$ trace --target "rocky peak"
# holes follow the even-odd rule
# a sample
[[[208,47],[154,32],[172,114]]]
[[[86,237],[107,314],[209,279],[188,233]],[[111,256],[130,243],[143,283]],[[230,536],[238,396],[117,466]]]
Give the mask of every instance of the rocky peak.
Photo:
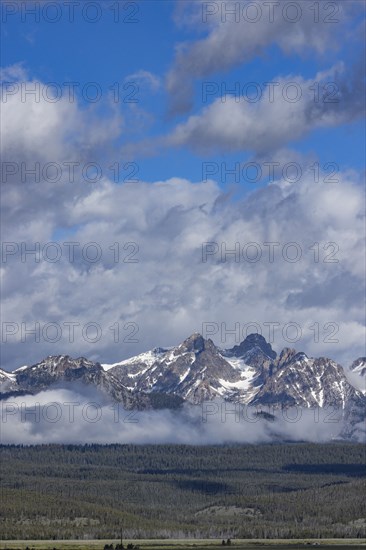
[[[276,352],[272,349],[271,344],[269,344],[263,336],[257,333],[252,333],[245,338],[241,343],[228,350],[228,352],[237,357],[242,357],[254,353],[258,354],[262,354],[268,358],[274,360],[277,356]]]
[[[300,359],[304,354],[298,353],[295,349],[286,347],[281,351],[280,355],[277,360],[277,364],[279,367],[283,367],[290,363],[295,362],[295,361]]]
[[[192,352],[197,354],[205,350],[206,345],[205,344],[209,341],[206,341],[200,333],[194,333],[183,342],[177,349],[177,353],[186,352]]]
[[[92,368],[97,364],[83,357],[81,357],[74,359],[67,355],[59,355],[57,356],[49,356],[44,359],[40,362],[25,369],[22,372],[29,370],[35,370],[39,369],[44,370],[55,373],[60,373],[64,372],[68,369],[77,369],[81,367],[88,368]]]
[[[84,377],[99,376],[104,372],[99,363],[95,363],[83,357],[74,359],[67,355],[59,355],[57,356],[49,356],[38,363],[15,372],[17,382],[22,389],[30,387],[34,388],[39,387],[44,387],[54,382],[64,380],[73,381]]]

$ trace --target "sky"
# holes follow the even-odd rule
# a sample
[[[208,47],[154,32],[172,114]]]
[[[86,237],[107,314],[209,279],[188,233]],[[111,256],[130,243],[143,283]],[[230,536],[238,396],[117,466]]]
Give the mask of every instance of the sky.
[[[196,331],[225,348],[241,342],[249,332],[261,332],[277,351],[290,346],[314,356],[326,355],[346,365],[365,353],[365,228],[364,205],[365,117],[365,3],[360,0],[306,2],[166,0],[30,2],[4,1],[0,4],[3,30],[1,61],[2,259],[2,346],[1,367],[7,370],[35,363],[48,355],[69,354],[111,364],[156,346],[174,346]]]

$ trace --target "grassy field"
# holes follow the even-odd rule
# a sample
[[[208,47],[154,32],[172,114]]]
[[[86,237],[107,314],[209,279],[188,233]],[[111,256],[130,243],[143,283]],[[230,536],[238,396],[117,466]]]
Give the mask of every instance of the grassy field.
[[[269,539],[239,539],[232,541],[231,548],[246,550],[255,549],[260,550],[265,548],[274,547],[279,550],[314,547],[318,547],[323,549],[335,547],[341,550],[351,547],[355,549],[366,547],[366,540],[354,539]],[[92,550],[103,549],[105,544],[115,544],[120,541],[114,539],[114,541],[110,540],[58,541],[0,541],[0,550],[24,550],[28,547],[31,550],[52,550],[56,548],[58,550]],[[221,540],[217,539],[178,539],[174,540],[154,539],[147,539],[136,541],[124,541],[125,548],[129,542],[133,542],[139,546],[141,550],[181,550],[185,549],[204,550],[218,548],[222,548]]]

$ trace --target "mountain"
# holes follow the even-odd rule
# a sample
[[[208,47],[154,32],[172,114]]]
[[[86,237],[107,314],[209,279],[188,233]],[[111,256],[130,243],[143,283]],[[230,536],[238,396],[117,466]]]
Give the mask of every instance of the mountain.
[[[233,400],[243,397],[243,390],[247,389],[253,373],[249,366],[245,364],[246,370],[241,369],[237,364],[226,359],[210,339],[206,340],[196,332],[177,347],[166,350],[160,348],[112,366],[107,365],[103,366],[120,381],[135,392],[159,392],[176,395],[191,403],[196,404],[218,397]]]
[[[247,387],[247,397],[244,402],[250,403],[260,388],[273,373],[274,362],[277,356],[276,352],[272,348],[262,335],[255,333],[249,335],[239,344],[230,349],[221,351],[224,357],[234,366],[238,367],[243,370],[247,370],[248,377],[252,377]],[[251,370],[247,369],[251,366]]]
[[[360,357],[353,362],[349,369],[350,376],[353,383],[362,393],[366,394],[366,357]]]
[[[262,336],[250,333],[240,344],[226,350],[218,348],[212,340],[203,338],[200,334],[195,333],[174,348],[157,348],[128,359],[112,364],[102,364],[82,358],[73,359],[67,355],[48,357],[35,365],[22,367],[11,373],[0,370],[0,397],[5,398],[11,396],[37,393],[53,387],[73,387],[77,382],[96,389],[107,399],[121,403],[127,409],[175,408],[186,402],[196,405],[216,398],[255,406],[260,409],[297,406],[306,408],[319,407],[323,408],[334,407],[358,422],[365,416],[366,396],[349,381],[341,365],[326,357],[314,358],[290,348],[284,348],[278,356]],[[358,358],[350,368],[354,375],[365,377],[366,358]]]
[[[335,407],[341,409],[345,409],[347,403],[351,400],[359,401],[360,397],[359,393],[348,381],[341,366],[330,359],[322,357],[316,359],[307,357],[304,353],[297,353],[295,349],[285,348],[273,364],[272,375],[268,376],[254,400],[255,404],[270,405],[281,404],[286,406],[317,407]]]
[[[35,394],[55,386],[72,388],[74,383],[80,383],[98,389],[103,397],[122,403],[125,409],[140,409],[147,408],[149,403],[148,397],[144,395],[134,395],[117,379],[111,374],[106,373],[101,365],[88,360],[82,357],[73,359],[67,355],[63,356],[50,356],[35,365],[22,367],[10,374],[0,371],[0,392],[7,396],[10,391],[12,396],[28,394]]]
[[[15,373],[10,373],[1,369],[0,370],[0,389],[1,393],[4,393],[11,392],[17,389],[17,386],[16,377]]]
[[[254,333],[247,336],[241,343],[226,351],[225,353],[229,356],[240,358],[247,364],[260,367],[266,361],[272,361],[276,359],[277,355],[276,353],[262,335]]]

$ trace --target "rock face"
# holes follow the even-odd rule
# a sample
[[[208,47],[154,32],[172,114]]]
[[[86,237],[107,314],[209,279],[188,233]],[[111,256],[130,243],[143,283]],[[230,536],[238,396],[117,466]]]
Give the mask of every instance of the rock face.
[[[366,377],[366,357],[360,357],[353,362],[350,368],[351,371],[356,373],[360,375],[362,377]]]
[[[220,349],[209,339],[204,339],[199,333],[195,333],[174,348],[158,348],[112,365],[95,363],[84,358],[73,359],[68,356],[51,356],[32,366],[22,367],[11,373],[0,370],[0,397],[5,398],[16,395],[33,394],[58,385],[81,383],[99,390],[108,399],[122,403],[126,409],[142,409],[154,407],[157,402],[161,406],[174,408],[185,401],[194,404],[217,398],[262,407],[334,407],[341,410],[357,423],[365,417],[366,396],[352,385],[346,377],[342,366],[327,358],[309,358],[305,354],[290,348],[284,348],[278,356],[269,343],[260,335],[252,334],[237,346],[227,350]],[[366,358],[359,358],[352,364],[351,371],[365,378]]]
[[[99,363],[95,363],[84,358],[73,359],[67,355],[63,356],[50,356],[35,365],[20,368],[10,375],[12,378],[12,387],[7,391],[7,386],[1,385],[1,392],[6,394],[11,390],[12,396],[37,393],[48,389],[55,386],[70,387],[75,383],[81,383],[85,385],[94,387],[102,393],[105,397],[123,404],[124,408],[129,409],[135,408],[139,409],[147,407],[149,400],[147,396],[133,396],[129,390],[123,386],[121,382],[112,375],[108,375]]]
[[[15,374],[7,372],[1,369],[0,370],[0,392],[2,393],[6,393],[14,391],[16,391],[17,387],[16,377]]]
[[[229,363],[210,339],[206,340],[199,334],[195,333],[178,346],[169,350],[160,350],[151,352],[113,366],[108,371],[134,391],[172,393],[192,403],[197,404],[209,399],[220,396],[229,397],[236,393],[235,383],[242,384],[246,379],[245,374],[238,368]]]
[[[235,346],[227,351],[227,354],[232,356],[239,357],[246,360],[247,364],[251,364],[253,366],[261,364],[264,360],[275,360],[277,356],[276,352],[272,348],[262,335],[254,333],[247,336],[240,344]]]
[[[245,401],[250,402],[254,395],[265,382],[268,376],[272,375],[274,364],[277,354],[263,336],[255,333],[249,335],[239,344],[228,350],[223,350],[223,354],[230,360],[235,363],[243,369],[247,366],[252,367],[252,382],[247,390],[252,392]]]
[[[15,371],[17,384],[23,389],[27,389],[31,391],[35,388],[38,390],[46,389],[52,384],[59,381],[72,382],[77,380],[86,383],[102,383],[103,374],[103,370],[101,366],[82,357],[77,359],[73,359],[67,355],[65,356],[50,356],[35,365],[23,368],[19,371]]]
[[[275,362],[272,375],[268,377],[255,398],[254,403],[277,405],[311,407],[327,407],[331,406],[341,409],[345,409],[347,403],[351,400],[359,400],[360,396],[356,389],[349,383],[341,366],[332,360],[323,357],[316,359],[309,358],[303,353],[297,353],[292,349],[285,348]]]
[[[360,357],[353,362],[349,369],[349,371],[356,386],[362,393],[366,395],[366,357]]]

